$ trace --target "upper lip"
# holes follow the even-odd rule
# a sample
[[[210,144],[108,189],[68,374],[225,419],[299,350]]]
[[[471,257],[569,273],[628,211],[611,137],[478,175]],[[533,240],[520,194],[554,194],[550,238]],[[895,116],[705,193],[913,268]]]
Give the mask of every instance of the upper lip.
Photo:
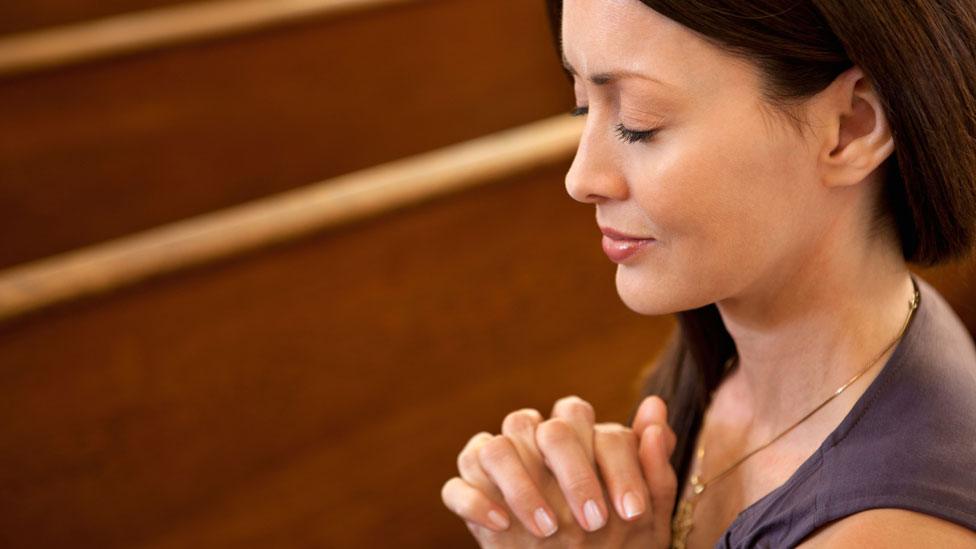
[[[615,240],[652,240],[652,237],[635,236],[618,231],[609,227],[600,226],[600,231],[606,236]]]

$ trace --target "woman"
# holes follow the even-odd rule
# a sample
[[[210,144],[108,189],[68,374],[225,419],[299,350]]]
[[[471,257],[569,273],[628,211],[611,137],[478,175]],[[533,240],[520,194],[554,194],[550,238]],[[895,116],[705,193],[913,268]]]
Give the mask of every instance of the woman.
[[[646,382],[646,395],[628,426],[595,422],[594,409],[577,397],[558,400],[548,420],[533,410],[518,410],[504,418],[501,435],[477,434],[458,455],[460,474],[443,485],[442,498],[468,525],[482,547],[733,547],[976,546],[976,349],[959,319],[934,288],[908,270],[907,262],[928,266],[962,257],[971,250],[976,224],[976,8],[971,0],[824,0],[781,2],[769,0],[551,0],[549,5],[566,67],[573,79],[578,113],[588,117],[565,187],[573,199],[594,205],[606,253],[617,264],[616,285],[621,298],[631,310],[650,315],[678,313],[679,329]]]

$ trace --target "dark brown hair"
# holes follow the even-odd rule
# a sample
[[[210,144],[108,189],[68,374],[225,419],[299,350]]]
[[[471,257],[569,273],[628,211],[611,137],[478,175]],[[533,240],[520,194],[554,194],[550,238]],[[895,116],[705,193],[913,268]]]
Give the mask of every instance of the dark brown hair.
[[[856,64],[872,82],[880,98],[895,144],[895,153],[884,162],[883,198],[876,207],[872,233],[890,226],[896,231],[906,261],[928,266],[959,259],[971,251],[976,230],[976,5],[972,0],[804,0],[640,0],[650,8],[699,34],[703,39],[733,55],[754,63],[761,71],[765,103],[800,130],[805,123],[798,109],[806,99],[823,90],[841,73]],[[678,327],[642,383],[642,395],[659,394],[668,405],[670,427],[680,436],[671,461],[683,485],[694,440],[712,393],[723,379],[725,363],[736,350],[714,303],[701,308],[677,313]],[[562,0],[547,0],[553,35],[560,50]]]

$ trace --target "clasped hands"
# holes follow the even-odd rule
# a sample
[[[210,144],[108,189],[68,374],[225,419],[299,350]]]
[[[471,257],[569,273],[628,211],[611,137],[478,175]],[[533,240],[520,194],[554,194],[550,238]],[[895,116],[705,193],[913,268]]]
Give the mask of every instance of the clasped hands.
[[[593,407],[580,397],[570,396],[556,401],[549,420],[533,409],[520,409],[505,416],[499,436],[482,431],[470,439],[457,457],[459,475],[447,480],[440,493],[446,507],[463,519],[481,548],[576,547],[669,547],[671,540],[670,522],[677,490],[677,477],[669,461],[677,439],[668,425],[666,404],[659,396],[649,396],[641,402],[630,428],[617,423],[596,423]]]

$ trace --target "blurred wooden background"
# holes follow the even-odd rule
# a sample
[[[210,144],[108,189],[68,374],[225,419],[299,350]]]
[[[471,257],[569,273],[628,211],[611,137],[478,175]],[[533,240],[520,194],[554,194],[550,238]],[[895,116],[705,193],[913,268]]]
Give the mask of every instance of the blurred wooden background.
[[[613,284],[614,267],[600,249],[592,208],[570,200],[562,186],[573,148],[528,156],[504,169],[485,168],[476,185],[422,196],[339,224],[322,219],[300,234],[287,233],[157,272],[102,281],[101,245],[135,255],[147,231],[241,207],[264,207],[277,196],[334,181],[340,176],[518,128],[538,135],[532,124],[564,115],[574,101],[549,37],[543,1],[510,0],[327,1],[47,0],[0,5],[0,310],[0,430],[0,547],[474,547],[465,528],[440,502],[440,485],[456,472],[455,457],[468,437],[482,430],[497,432],[506,412],[530,405],[547,414],[555,398],[576,393],[594,403],[601,420],[623,421],[636,401],[636,378],[674,326],[671,318],[637,316],[620,303]],[[924,272],[976,333],[972,264]],[[216,23],[190,33],[179,26],[205,13]],[[109,267],[125,271],[130,256],[122,254]]]

